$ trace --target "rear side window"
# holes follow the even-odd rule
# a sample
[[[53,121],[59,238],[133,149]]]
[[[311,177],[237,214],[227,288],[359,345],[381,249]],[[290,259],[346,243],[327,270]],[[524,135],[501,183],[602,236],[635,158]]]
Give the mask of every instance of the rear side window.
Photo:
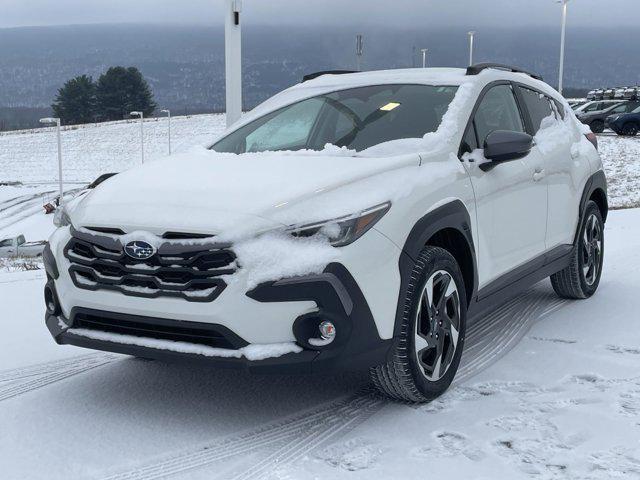
[[[548,117],[552,116],[555,117],[549,98],[543,94],[527,88],[519,87],[521,93],[527,110],[529,114],[533,127],[533,134],[535,135],[540,129],[543,120]]]
[[[478,140],[482,145],[487,137],[492,131],[501,130],[524,132],[524,128],[521,116],[512,90],[509,85],[499,85],[488,90],[478,107],[474,119]]]

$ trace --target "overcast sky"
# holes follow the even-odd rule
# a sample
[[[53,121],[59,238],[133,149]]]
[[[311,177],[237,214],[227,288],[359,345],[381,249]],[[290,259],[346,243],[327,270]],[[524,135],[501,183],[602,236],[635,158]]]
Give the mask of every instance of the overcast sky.
[[[459,25],[473,27],[485,25],[498,25],[508,28],[525,25],[555,25],[559,23],[560,7],[555,0],[243,0],[245,12],[244,24],[266,24],[303,23],[320,24],[382,24],[397,27],[407,24],[414,26],[447,25]],[[143,23],[195,23],[222,24],[222,0],[0,0],[0,27],[126,22]],[[598,26],[609,27],[637,25],[638,0],[569,0],[569,18],[571,26]]]

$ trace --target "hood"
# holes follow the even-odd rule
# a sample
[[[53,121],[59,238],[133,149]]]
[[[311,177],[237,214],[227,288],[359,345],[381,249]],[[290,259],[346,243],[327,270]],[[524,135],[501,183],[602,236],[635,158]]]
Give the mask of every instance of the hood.
[[[368,158],[347,155],[345,150],[336,149],[332,154],[321,152],[291,152],[233,155],[199,149],[188,153],[149,163],[111,178],[85,196],[71,212],[72,223],[77,227],[117,227],[126,231],[145,230],[156,233],[173,232],[218,234],[233,229],[260,231],[282,226],[281,211],[313,197],[330,194],[331,190],[343,188],[381,173],[420,163],[417,154],[398,157]]]

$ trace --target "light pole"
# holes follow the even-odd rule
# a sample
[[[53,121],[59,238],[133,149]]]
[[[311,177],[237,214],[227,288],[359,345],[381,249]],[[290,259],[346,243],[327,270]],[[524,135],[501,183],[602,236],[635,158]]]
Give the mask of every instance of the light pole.
[[[476,33],[475,31],[470,31],[468,32],[469,40],[469,66],[473,65],[473,61],[474,37]]]
[[[168,145],[169,155],[171,155],[171,113],[169,109],[163,109],[165,110],[161,110],[161,113],[165,113],[167,114],[168,124]]]
[[[61,122],[60,118],[41,118],[40,123],[51,125],[56,124],[57,136],[58,162],[59,188],[59,205],[61,206],[63,203],[63,184],[62,161],[61,136]]]
[[[135,116],[140,118],[140,124],[141,146],[141,158],[143,164],[144,162],[144,131],[143,127],[144,121],[144,113],[140,111],[132,111],[130,114],[131,116]]]
[[[361,71],[361,60],[363,53],[363,35],[359,34],[356,37],[356,69],[357,71]]]
[[[225,71],[226,93],[226,123],[227,128],[240,119],[242,112],[242,75],[241,52],[241,23],[240,19],[242,10],[242,0],[225,0],[226,15],[225,16]]]
[[[426,60],[428,49],[424,48],[422,50],[421,48],[422,56],[422,67],[425,68],[426,68]]]
[[[567,23],[567,5],[569,0],[558,0],[556,1],[562,5],[562,20],[561,43],[560,58],[559,75],[558,90],[561,95],[563,91],[564,60],[565,54],[566,21]]]

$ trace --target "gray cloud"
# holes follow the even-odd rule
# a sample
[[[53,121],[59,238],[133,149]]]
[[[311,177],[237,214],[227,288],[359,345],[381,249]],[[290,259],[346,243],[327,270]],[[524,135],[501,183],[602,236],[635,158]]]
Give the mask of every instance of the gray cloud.
[[[244,24],[253,24],[384,24],[392,27],[450,25],[475,27],[488,26],[501,26],[507,28],[528,25],[559,25],[560,6],[553,0],[244,0]],[[222,0],[0,0],[0,27],[94,23],[132,22],[137,23],[197,23],[222,24]],[[569,6],[570,25],[611,27],[636,25],[637,0],[571,0]]]

